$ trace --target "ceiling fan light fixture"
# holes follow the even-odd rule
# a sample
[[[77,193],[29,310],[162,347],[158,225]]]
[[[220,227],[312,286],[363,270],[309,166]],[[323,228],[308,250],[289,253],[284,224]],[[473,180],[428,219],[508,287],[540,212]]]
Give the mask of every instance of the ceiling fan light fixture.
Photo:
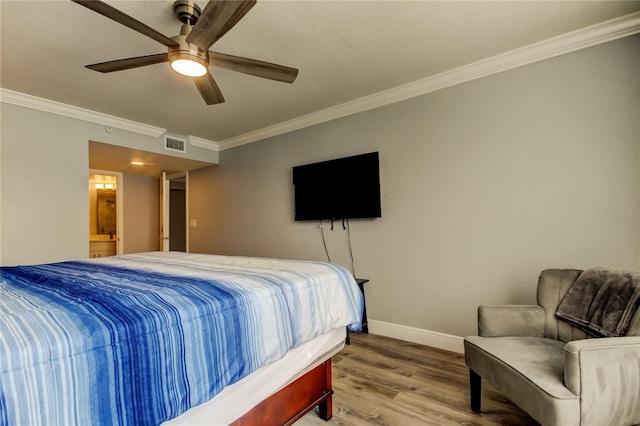
[[[198,61],[191,59],[176,59],[171,62],[171,66],[173,70],[183,75],[191,77],[199,77],[204,75],[207,73],[207,69],[205,65]]]
[[[180,36],[175,38],[174,39],[181,45],[176,48],[169,47],[169,55],[168,55],[171,67],[175,71],[183,75],[191,77],[199,77],[207,74],[209,62],[208,52],[199,51],[197,47],[189,44],[184,40],[185,36]]]

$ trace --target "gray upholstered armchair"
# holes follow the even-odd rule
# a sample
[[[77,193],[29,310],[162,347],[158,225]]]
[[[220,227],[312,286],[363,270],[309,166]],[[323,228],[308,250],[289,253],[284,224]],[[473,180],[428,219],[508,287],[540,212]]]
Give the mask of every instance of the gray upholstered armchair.
[[[551,269],[543,271],[540,276],[537,291],[537,305],[482,306],[478,308],[478,335],[465,338],[465,361],[470,370],[471,409],[478,414],[481,409],[481,382],[483,378],[544,426],[594,425],[640,425],[640,309],[629,312],[624,337],[610,337],[590,338],[584,331],[556,317],[556,312],[564,297],[583,271]],[[638,274],[633,274],[637,287]]]

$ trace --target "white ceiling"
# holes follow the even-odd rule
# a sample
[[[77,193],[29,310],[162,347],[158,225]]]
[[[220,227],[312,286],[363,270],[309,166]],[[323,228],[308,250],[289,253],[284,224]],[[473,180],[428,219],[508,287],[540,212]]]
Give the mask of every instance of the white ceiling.
[[[212,72],[226,99],[224,104],[206,106],[190,80],[173,72],[166,63],[108,74],[87,70],[84,65],[116,59],[166,52],[163,45],[70,1],[12,1],[0,0],[0,83],[3,88],[167,129],[175,133],[194,136],[212,141],[222,141],[434,75],[533,43],[640,10],[640,1],[260,1],[238,24],[213,46],[214,50],[294,67],[300,70],[297,80],[290,85],[212,67]],[[117,8],[170,37],[178,33],[180,24],[175,18],[171,1],[107,1]]]

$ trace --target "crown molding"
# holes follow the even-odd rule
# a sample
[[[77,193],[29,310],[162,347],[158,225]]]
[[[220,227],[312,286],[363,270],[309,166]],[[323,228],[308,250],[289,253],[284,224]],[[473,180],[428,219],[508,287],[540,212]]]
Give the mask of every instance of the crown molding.
[[[220,151],[219,143],[218,142],[205,139],[190,135],[188,137],[191,145],[215,151]]]
[[[640,32],[640,11],[587,27],[491,57],[432,76],[322,110],[217,142],[220,149],[224,150],[340,118],[401,101],[498,73],[600,44],[636,34]]]
[[[38,97],[7,89],[0,88],[0,102],[11,104],[77,119],[145,135],[155,137],[159,137],[165,133],[166,129],[161,128],[94,111]]]

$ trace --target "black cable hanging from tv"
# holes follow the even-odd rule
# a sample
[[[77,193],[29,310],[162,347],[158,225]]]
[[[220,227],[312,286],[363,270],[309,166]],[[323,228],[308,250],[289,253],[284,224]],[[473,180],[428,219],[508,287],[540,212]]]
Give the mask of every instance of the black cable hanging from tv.
[[[347,230],[347,236],[349,252],[351,264],[351,271],[354,278],[356,277],[354,257],[352,248],[350,232],[350,226],[349,219],[342,219],[342,224],[343,230]],[[322,225],[323,219],[319,219],[319,224],[322,240],[323,245],[328,262],[331,263],[329,252],[327,247],[326,240],[324,232],[323,223]],[[331,229],[333,232],[334,225],[334,221],[332,218],[331,223]]]
[[[329,263],[331,263],[331,261],[327,247],[325,237],[323,230],[322,221],[322,219],[320,219],[320,229],[322,237],[322,240],[325,252]]]
[[[347,217],[346,222],[346,228],[348,239],[348,244],[351,262],[351,267],[354,279],[356,278],[356,274],[355,270],[353,253],[352,248],[351,242],[350,231],[349,219]],[[345,228],[345,221],[343,218],[343,228]]]

